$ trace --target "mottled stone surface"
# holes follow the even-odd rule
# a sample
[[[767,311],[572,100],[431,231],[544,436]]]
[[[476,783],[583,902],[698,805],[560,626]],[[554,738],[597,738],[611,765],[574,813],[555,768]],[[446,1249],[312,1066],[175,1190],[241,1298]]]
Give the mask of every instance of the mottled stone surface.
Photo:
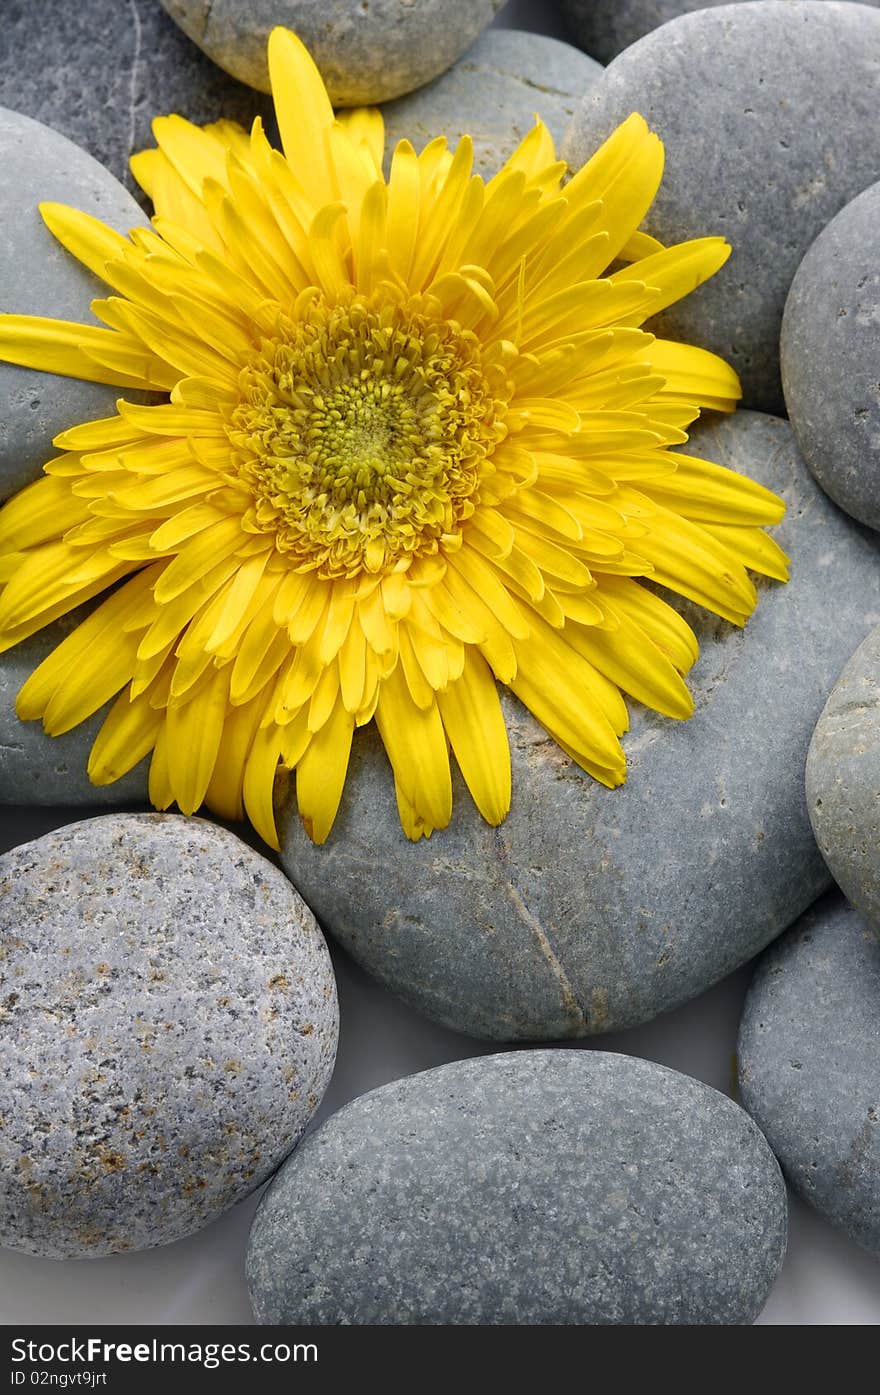
[[[72,204],[123,232],[146,221],[142,211],[123,188],[85,152],[47,127],[8,110],[0,109],[0,226],[3,230],[3,251],[0,260],[0,313],[32,314],[97,324],[89,309],[91,300],[106,293],[106,287],[57,243],[43,223],[37,207],[42,200]],[[56,433],[80,421],[112,414],[116,400],[123,395],[145,401],[142,395],[0,362],[0,500],[5,499],[38,476],[43,465],[54,453],[51,442]]]
[[[162,5],[192,40],[222,68],[253,87],[269,91],[266,43],[272,28],[280,24],[296,32],[314,56],[335,105],[352,106],[380,102],[413,90],[447,69],[478,36],[503,4],[503,0],[356,0],[211,0],[161,0]]]
[[[114,784],[100,787],[90,784],[87,773],[88,754],[106,713],[107,708],[60,737],[48,737],[39,721],[22,722],[15,713],[16,696],[26,679],[88,613],[86,606],[55,622],[22,643],[0,655],[0,804],[59,805],[103,807],[147,801],[148,759]]]
[[[248,126],[259,113],[274,134],[271,100],[232,80],[193,45],[154,0],[89,0],[85,3],[55,0],[1,0],[0,11],[0,103],[49,124],[85,148],[146,203],[129,173],[128,160],[132,152],[154,144],[149,124],[155,116],[176,112],[200,124],[226,117]]]
[[[800,265],[786,303],[780,347],[782,378],[789,418],[805,460],[824,489],[851,515],[874,528],[880,528],[880,182],[856,197],[822,232]]]
[[[650,1062],[608,1053],[560,1050],[498,1055],[443,1066],[385,1086],[350,1103],[313,1134],[275,1179],[256,1216],[249,1247],[248,1278],[257,1321],[267,1324],[412,1324],[749,1323],[758,1315],[780,1267],[786,1242],[786,1200],[779,1168],[760,1133],[737,1104],[701,1083]]]
[[[806,770],[807,803],[817,842],[835,880],[855,906],[875,923],[880,923],[880,628],[873,630],[846,665],[823,710],[811,740]]]
[[[93,1256],[165,1244],[197,1230],[253,1190],[297,1143],[328,1082],[334,1061],[338,1026],[335,984],[326,945],[311,913],[277,869],[227,831],[201,820],[149,814],[110,815],[60,829],[0,857],[0,1044],[4,1066],[0,1095],[0,1243],[43,1256]]]
[[[320,920],[368,970],[419,1009],[462,1032],[501,1039],[569,1037],[634,1025],[693,997],[755,954],[792,922],[827,885],[828,876],[811,833],[803,787],[804,760],[813,726],[844,660],[880,615],[880,557],[875,537],[838,511],[807,472],[786,423],[747,412],[694,431],[693,452],[739,468],[785,495],[789,513],[775,534],[794,559],[790,584],[762,583],[758,609],[743,631],[686,606],[703,651],[690,679],[697,713],[680,724],[631,704],[631,730],[624,740],[630,770],[626,785],[610,793],[577,768],[514,698],[504,697],[514,774],[510,817],[495,831],[482,822],[456,776],[452,825],[415,845],[400,832],[390,768],[371,729],[358,734],[338,820],[325,847],[308,842],[292,804],[282,816],[282,863]]]
[[[822,901],[761,958],[747,998],[739,1036],[740,1090],[743,1103],[761,1127],[794,1188],[809,1204],[880,1258],[880,1057],[877,1050],[880,1003],[880,935],[836,892]]]
[[[726,266],[710,282],[666,312],[658,322],[669,337],[692,340],[731,358],[743,379],[744,405],[765,411],[783,410],[777,345],[786,296],[800,261],[820,231],[845,204],[880,178],[880,10],[839,0],[754,0],[681,16],[637,42],[611,63],[574,118],[563,154],[579,166],[632,110],[639,110],[666,143],[664,182],[644,226],[666,243],[709,234],[725,234],[734,250]]]
[[[521,31],[492,28],[445,74],[427,86],[383,107],[388,153],[399,139],[408,138],[419,150],[437,135],[446,135],[453,146],[465,132],[474,137],[475,171],[490,179],[533,127],[536,113],[545,122],[558,146],[581,98],[602,72],[601,66],[575,48],[552,38]]]
[[[633,43],[661,25],[683,14],[727,4],[729,0],[557,0],[572,40],[605,64]],[[863,0],[868,4],[877,4],[879,0]]]

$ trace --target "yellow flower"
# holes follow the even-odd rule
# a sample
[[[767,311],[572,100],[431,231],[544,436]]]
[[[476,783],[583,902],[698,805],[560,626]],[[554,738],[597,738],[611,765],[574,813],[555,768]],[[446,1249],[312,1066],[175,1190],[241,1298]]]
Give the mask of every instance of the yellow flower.
[[[693,707],[683,676],[698,653],[689,625],[638,578],[647,578],[741,625],[757,600],[745,567],[784,579],[785,557],[761,529],[784,511],[775,495],[729,470],[670,451],[703,407],[731,411],[740,393],[734,371],[709,352],[656,338],[638,326],[709,277],[729,255],[720,237],[665,248],[637,230],[662,178],[663,145],[634,113],[569,183],[540,122],[491,182],[473,175],[471,143],[398,144],[384,179],[382,116],[368,109],[335,115],[312,59],[292,33],[276,28],[268,48],[283,154],[270,148],[258,121],[250,135],[226,121],[201,130],[175,115],[154,122],[158,147],[135,156],[132,169],[156,206],[154,225],[123,238],[79,211],[43,204],[43,218],[59,241],[116,292],[92,307],[106,329],[15,315],[0,318],[0,354],[11,362],[131,389],[157,388],[171,399],[151,407],[120,400],[117,416],[64,431],[44,475],[0,512],[0,646],[7,648],[98,593],[116,587],[24,683],[16,710],[58,735],[115,699],[92,749],[88,772],[96,784],[110,783],[151,752],[150,795],[154,805],[249,819],[277,847],[272,790],[279,767],[295,770],[299,811],[313,840],[325,841],[339,807],[354,728],[375,719],[393,769],[403,830],[415,840],[451,819],[450,747],[482,817],[497,825],[510,807],[510,758],[495,680],[511,688],[574,761],[609,787],[624,781],[625,693],[676,719]]]

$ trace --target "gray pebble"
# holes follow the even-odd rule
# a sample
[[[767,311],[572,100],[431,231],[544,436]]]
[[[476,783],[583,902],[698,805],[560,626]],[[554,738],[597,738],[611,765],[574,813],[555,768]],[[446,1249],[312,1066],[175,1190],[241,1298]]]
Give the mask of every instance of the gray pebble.
[[[880,11],[841,0],[754,0],[681,16],[635,43],[611,63],[574,118],[563,153],[574,166],[580,165],[630,112],[638,109],[666,143],[666,171],[660,192],[645,222],[646,229],[667,243],[709,234],[726,235],[734,250],[729,262],[708,283],[667,311],[657,322],[669,337],[696,342],[729,358],[742,376],[745,406],[772,412],[783,411],[778,342],[786,295],[801,259],[820,231],[845,204],[880,177]]]
[[[598,1051],[545,1050],[458,1061],[393,1083],[351,1102],[313,1134],[274,1180],[257,1213],[248,1250],[248,1280],[257,1321],[266,1324],[604,1324],[751,1323],[760,1311],[782,1263],[786,1240],[786,1199],[780,1171],[764,1139],[738,1105],[700,1082],[650,1062]]]
[[[533,127],[536,112],[546,124],[558,146],[580,99],[602,72],[601,66],[573,47],[552,38],[516,30],[490,28],[448,72],[425,87],[384,107],[387,155],[400,139],[409,139],[418,151],[437,135],[446,135],[454,146],[465,132],[473,136],[476,172],[490,179]]]
[[[104,221],[124,233],[146,221],[143,212],[124,189],[94,159],[53,130],[14,112],[0,108],[0,220],[4,242],[0,268],[0,313],[30,314],[97,324],[89,309],[90,301],[107,293],[107,286],[72,257],[48,231],[37,209],[43,201],[67,203]],[[145,395],[0,362],[0,500],[5,499],[39,476],[44,463],[55,454],[51,441],[58,432],[82,421],[114,414],[117,398],[146,401]]]
[[[824,489],[852,516],[874,528],[880,528],[880,184],[874,184],[836,216],[811,247],[795,276],[786,304],[780,348],[782,376],[788,414],[805,460]]]
[[[880,1259],[880,1064],[877,1051],[878,1009],[880,1002],[880,934],[837,894],[824,899],[760,960],[747,998],[739,1038],[741,1100],[765,1133],[790,1182],[803,1199]]]
[[[628,783],[611,793],[578,769],[513,697],[504,696],[513,768],[513,804],[507,820],[495,831],[481,820],[457,778],[451,827],[417,844],[408,843],[400,830],[390,769],[372,729],[359,733],[339,816],[328,843],[318,849],[308,842],[292,801],[281,815],[282,863],[323,924],[363,966],[419,1010],[465,1033],[499,1039],[561,1039],[635,1025],[686,1001],[752,957],[796,918],[827,885],[828,877],[811,832],[802,785],[809,736],[843,661],[880,615],[880,556],[874,534],[851,523],[813,482],[783,421],[745,412],[701,426],[692,436],[693,453],[742,470],[785,496],[789,513],[774,534],[794,559],[790,584],[763,583],[757,611],[742,631],[684,604],[703,651],[689,681],[697,703],[693,719],[679,724],[631,703],[631,730],[623,740],[629,763]]]
[[[215,0],[207,6],[203,0],[160,0],[164,8],[198,46],[228,73],[263,91],[270,90],[266,53],[268,35],[276,25],[284,25],[297,33],[314,56],[335,106],[356,106],[384,101],[415,89],[451,66],[490,22],[505,0],[354,0]]]
[[[828,699],[812,737],[806,769],[807,802],[817,843],[836,881],[856,907],[876,923],[880,923],[880,627],[867,637],[847,664]]]
[[[0,1044],[4,1066],[0,1095],[0,1244],[36,1255],[87,1257],[162,1245],[198,1230],[253,1190],[296,1145],[333,1072],[338,1029],[335,983],[327,949],[313,916],[276,868],[227,831],[203,821],[149,814],[111,815],[62,828],[0,857]]]
[[[56,621],[0,656],[0,805],[85,806],[96,808],[147,801],[148,758],[112,785],[93,786],[87,776],[88,754],[105,716],[107,708],[60,737],[48,737],[39,721],[20,721],[14,709],[19,690],[36,667],[63,641],[86,615],[90,607],[83,607]]]

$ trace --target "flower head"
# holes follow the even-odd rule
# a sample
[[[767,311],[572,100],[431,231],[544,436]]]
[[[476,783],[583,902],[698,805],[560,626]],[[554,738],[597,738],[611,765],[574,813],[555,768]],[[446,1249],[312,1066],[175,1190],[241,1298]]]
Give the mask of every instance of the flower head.
[[[80,212],[44,204],[43,218],[60,242],[115,292],[92,306],[104,328],[17,316],[0,318],[0,354],[11,362],[167,396],[155,406],[120,400],[116,416],[66,430],[42,477],[0,512],[0,645],[6,649],[88,598],[109,594],[23,685],[17,712],[60,734],[114,700],[90,754],[91,780],[109,784],[151,752],[150,797],[157,806],[244,816],[274,845],[273,786],[279,767],[295,770],[299,810],[312,838],[324,841],[338,811],[354,729],[375,719],[393,768],[402,825],[412,839],[444,826],[451,816],[450,748],[482,816],[498,824],[510,805],[510,761],[496,683],[508,684],[574,761],[610,787],[624,780],[625,693],[674,718],[693,711],[683,676],[698,654],[693,632],[644,577],[741,625],[757,600],[745,567],[784,579],[785,559],[761,527],[781,518],[782,503],[760,486],[715,465],[669,451],[703,407],[730,411],[739,395],[736,374],[710,352],[656,338],[639,326],[721,267],[729,250],[718,237],[665,248],[637,230],[661,180],[663,146],[633,114],[569,183],[540,122],[491,182],[473,175],[471,144],[397,145],[384,178],[382,116],[370,110],[334,115],[314,63],[294,35],[278,28],[269,39],[270,69],[284,154],[271,148],[258,121],[250,134],[227,122],[200,129],[174,115],[154,122],[158,148],[136,155],[131,167],[156,206],[153,225],[122,237]]]

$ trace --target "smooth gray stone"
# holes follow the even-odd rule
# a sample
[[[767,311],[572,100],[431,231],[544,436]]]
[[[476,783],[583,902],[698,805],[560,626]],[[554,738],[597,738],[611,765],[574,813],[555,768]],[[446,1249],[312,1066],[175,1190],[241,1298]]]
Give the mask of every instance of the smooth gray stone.
[[[836,216],[811,247],[796,273],[785,307],[780,348],[782,378],[789,418],[806,462],[826,492],[852,516],[876,529],[880,528],[880,182],[862,193]]]
[[[608,63],[626,48],[659,26],[683,14],[698,10],[718,7],[729,0],[558,0],[568,32],[573,40],[604,63]],[[864,0],[864,3],[876,5],[880,0]]]
[[[448,72],[424,88],[384,106],[387,157],[400,139],[409,139],[419,151],[437,135],[446,135],[453,147],[465,132],[473,136],[476,172],[490,179],[534,126],[535,113],[546,123],[558,147],[582,95],[603,71],[600,65],[573,47],[555,39],[522,31],[490,28]]]
[[[880,935],[837,893],[825,898],[761,958],[746,1000],[738,1045],[741,1100],[765,1134],[793,1187],[803,1199],[867,1250],[880,1258],[880,1065],[877,1048],[880,999]]]
[[[314,1133],[279,1173],[261,1203],[251,1234],[246,1271],[255,1315],[261,1324],[750,1324],[759,1313],[779,1271],[786,1245],[786,1197],[780,1171],[763,1137],[737,1104],[702,1083],[651,1062],[599,1051],[546,1050],[462,1060],[395,1082],[351,1102]]]
[[[450,67],[490,22],[505,0],[354,0],[216,0],[206,5],[203,0],[161,0],[161,4],[187,35],[219,66],[250,86],[269,92],[266,40],[275,25],[284,25],[297,33],[313,55],[335,106],[356,106],[384,101],[415,89]]]
[[[794,560],[790,584],[762,583],[759,606],[743,631],[685,605],[703,650],[691,678],[697,713],[680,724],[631,703],[627,784],[611,793],[577,768],[512,696],[504,696],[513,768],[513,802],[508,819],[495,831],[481,821],[457,775],[451,827],[413,845],[400,832],[391,772],[372,727],[358,734],[339,816],[328,843],[316,848],[306,839],[293,799],[281,813],[282,864],[322,923],[364,967],[413,1006],[463,1033],[505,1040],[571,1038],[638,1024],[691,999],[758,952],[801,914],[829,882],[809,825],[803,786],[804,760],[816,719],[844,660],[880,614],[880,556],[875,536],[840,513],[815,483],[799,456],[787,423],[750,412],[704,424],[693,433],[692,452],[740,469],[783,494],[789,512],[775,534]]]
[[[14,709],[19,690],[33,671],[83,619],[91,607],[83,607],[56,621],[22,643],[0,655],[0,805],[84,806],[98,808],[147,801],[149,758],[112,785],[100,786],[92,785],[86,773],[89,753],[108,708],[58,738],[46,735],[40,721],[20,721]]]
[[[0,1096],[0,1244],[44,1257],[96,1256],[166,1244],[198,1230],[256,1188],[294,1147],[315,1110],[332,1073],[338,1034],[337,992],[327,948],[313,916],[277,869],[232,834],[203,820],[156,814],[119,815],[69,825],[0,857],[0,919],[5,949],[0,968],[0,1042],[4,1067]]]
[[[98,218],[124,233],[146,222],[143,212],[120,184],[87,154],[53,130],[14,112],[0,108],[0,226],[3,230],[3,254],[0,258],[0,313],[30,314],[96,324],[89,302],[108,293],[107,286],[62,248],[44,225],[37,206],[43,201],[67,203]],[[57,453],[51,445],[54,435],[84,420],[113,415],[117,398],[146,401],[145,395],[0,362],[0,501],[38,477],[45,462]]]
[[[258,114],[275,137],[272,101],[230,78],[193,45],[154,0],[37,0],[0,0],[0,103],[49,124],[87,150],[131,190],[146,208],[148,202],[130,175],[128,163],[131,153],[155,144],[150,123],[157,116],[175,112],[199,124],[228,118],[249,127]]]
[[[639,110],[666,145],[666,173],[644,227],[666,243],[718,233],[729,239],[734,251],[726,266],[705,285],[657,319],[663,334],[703,345],[729,358],[742,377],[745,406],[771,412],[783,412],[778,343],[785,299],[799,263],[816,236],[846,203],[880,178],[880,12],[865,5],[836,0],[753,0],[683,15],[640,40],[614,60],[585,99],[570,128],[562,154],[577,168],[633,110]]]
[[[822,712],[811,741],[806,768],[807,801],[815,837],[833,877],[854,905],[874,923],[880,923],[880,627],[867,636],[845,667]]]

